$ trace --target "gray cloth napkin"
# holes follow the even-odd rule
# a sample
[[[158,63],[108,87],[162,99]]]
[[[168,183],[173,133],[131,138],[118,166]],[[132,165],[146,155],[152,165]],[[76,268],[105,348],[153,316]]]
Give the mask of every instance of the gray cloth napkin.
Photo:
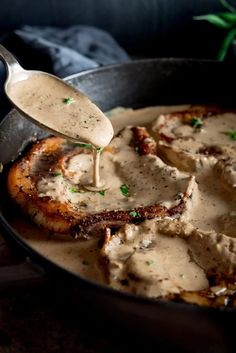
[[[50,72],[62,78],[82,71],[100,66],[123,62],[130,60],[129,55],[124,51],[110,34],[100,29],[88,26],[78,25],[67,28],[47,27],[22,26],[22,28],[6,34],[0,38],[0,42],[8,48],[17,58],[25,69],[35,69]],[[10,105],[5,96],[3,90],[3,86],[5,79],[5,68],[0,61],[0,120],[10,109]]]
[[[39,27],[25,26],[20,29],[15,31],[15,34],[21,38],[28,45],[35,49],[40,51],[45,55],[49,57],[52,63],[54,74],[63,77],[91,68],[97,67],[101,65],[106,65],[129,60],[129,56],[117,43],[110,34],[100,29],[87,26],[77,25],[65,29],[50,27]]]

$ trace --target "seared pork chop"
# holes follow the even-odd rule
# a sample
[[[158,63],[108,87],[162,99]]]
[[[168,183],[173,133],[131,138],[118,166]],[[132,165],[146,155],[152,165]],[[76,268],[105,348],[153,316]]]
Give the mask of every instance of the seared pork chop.
[[[169,217],[177,217],[191,207],[191,202],[196,185],[194,178],[180,172],[176,168],[168,166],[156,154],[156,144],[145,129],[128,127],[121,132],[101,154],[101,178],[106,181],[107,188],[98,192],[88,191],[82,186],[92,181],[92,151],[89,145],[69,143],[59,137],[50,137],[38,142],[21,158],[11,167],[8,177],[8,190],[12,198],[34,222],[52,232],[67,233],[80,236],[96,233],[107,227],[117,227],[127,223],[136,223],[146,219]]]
[[[216,107],[194,106],[186,111],[160,115],[152,124],[151,130],[155,137],[159,140],[158,145],[159,155],[176,167],[183,171],[193,172],[200,168],[205,163],[212,166],[220,159],[226,156],[235,156],[235,141],[231,138],[230,133],[235,125],[235,113],[222,111]]]
[[[185,291],[199,291],[204,290],[209,287],[208,278],[213,276],[218,277],[222,276],[229,277],[236,272],[236,239],[213,231],[204,231],[197,229],[188,223],[177,220],[156,220],[148,220],[138,225],[128,224],[120,228],[115,234],[111,235],[107,228],[104,244],[101,250],[102,263],[105,268],[108,283],[114,288],[120,289],[124,289],[129,292],[145,295],[151,297],[160,297]]]

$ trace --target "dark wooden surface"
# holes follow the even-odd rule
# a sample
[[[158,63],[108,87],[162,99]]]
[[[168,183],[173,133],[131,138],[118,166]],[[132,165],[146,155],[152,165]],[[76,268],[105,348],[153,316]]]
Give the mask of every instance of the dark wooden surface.
[[[85,314],[83,309],[78,317],[71,311],[66,309],[66,306],[60,294],[54,287],[52,283],[42,283],[32,284],[30,280],[27,286],[26,282],[20,287],[19,285],[6,291],[6,289],[0,293],[0,353],[48,353],[101,352],[124,352],[123,348],[114,350],[115,348],[108,338],[106,338],[101,328],[95,327],[92,322],[88,326],[89,311]],[[7,281],[9,269],[15,269],[17,265],[21,266],[20,260],[16,257],[8,247],[0,235],[0,269],[5,270],[5,274],[1,279],[3,282],[3,277]],[[83,302],[80,306],[83,307]]]
[[[157,350],[157,346],[144,338],[141,338],[127,332],[122,332],[114,326],[116,319],[114,316],[114,322],[108,322],[99,314],[95,313],[93,308],[88,307],[82,302],[74,312],[73,307],[66,296],[66,287],[64,294],[61,290],[62,286],[58,286],[51,281],[22,281],[22,286],[17,283],[7,289],[2,290],[3,279],[7,280],[9,271],[11,282],[15,278],[12,274],[18,265],[22,267],[22,260],[14,255],[0,235],[0,345],[0,353],[95,353],[113,353],[152,352]],[[19,272],[22,276],[24,264],[21,271],[16,270],[16,280]],[[159,347],[158,351],[166,351],[163,347]]]
[[[74,308],[69,295],[67,297],[67,285],[59,285],[51,280],[34,281],[34,277],[27,270],[27,263],[22,264],[22,260],[13,254],[0,235],[0,353],[129,353],[134,352],[151,353],[155,352],[162,353],[166,352],[185,353],[197,352],[193,347],[190,351],[175,345],[167,340],[159,342],[156,338],[152,341],[147,337],[130,332],[116,325],[117,317],[113,318],[110,322],[93,308],[82,302]],[[230,349],[227,342],[219,337],[220,347],[217,347],[217,343],[210,346],[206,344],[208,353],[229,353],[235,350]],[[8,279],[14,285],[4,288],[3,283]],[[29,273],[28,281],[24,279],[24,272],[26,279]],[[15,284],[14,281],[14,268],[15,270]],[[206,353],[202,351],[198,353]]]

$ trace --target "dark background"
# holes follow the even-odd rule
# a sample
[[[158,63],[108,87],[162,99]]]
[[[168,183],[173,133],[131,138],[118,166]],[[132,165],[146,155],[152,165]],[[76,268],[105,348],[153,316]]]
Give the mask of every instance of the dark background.
[[[219,0],[97,0],[42,0],[38,1],[26,0],[1,0],[0,19],[0,35],[26,24],[43,26],[47,25],[64,27],[79,24],[85,24],[99,27],[111,33],[125,49],[134,55],[151,56],[208,57],[214,58],[224,32],[206,23],[192,20],[193,16],[218,11],[224,10]],[[236,0],[231,0],[231,4],[236,4]]]
[[[215,59],[225,32],[205,22],[193,20],[193,16],[224,10],[219,0],[0,0],[0,40],[5,38],[16,29],[25,24],[29,25],[66,27],[79,24],[95,26],[108,31],[133,58],[154,57],[182,57]],[[116,353],[138,351],[147,352],[147,343],[139,347],[136,341],[135,347],[129,343],[121,335],[110,341],[99,320],[94,326],[94,319],[92,315],[77,315],[75,323],[71,318],[72,309],[67,312],[65,304],[61,300],[55,300],[56,289],[51,287],[44,287],[32,293],[28,287],[19,295],[0,297],[0,353],[36,353],[44,351],[52,353],[79,352],[112,352]],[[0,64],[0,120],[10,108],[4,96],[3,87],[5,76],[4,66]],[[30,53],[24,67],[30,69],[44,67],[44,63],[34,53]],[[164,351],[157,344],[151,351]],[[0,264],[6,265],[3,261],[5,256],[0,256]],[[217,351],[229,352],[227,348],[222,350],[220,345]],[[17,49],[13,44],[11,50],[17,53]],[[216,353],[215,346],[208,352]],[[236,5],[236,0],[231,0],[232,4]],[[164,350],[169,351],[165,344]]]
[[[26,69],[39,69],[50,72],[52,71],[49,65],[47,67],[47,59],[24,47],[24,43],[15,44],[13,31],[25,25],[67,27],[74,25],[91,25],[108,31],[133,58],[154,57],[182,57],[215,59],[218,50],[226,31],[202,21],[194,21],[192,16],[225,10],[219,0],[41,0],[37,1],[29,0],[0,0],[0,40],[5,45],[17,56],[20,51],[21,63]],[[0,61],[0,119],[11,109],[3,93],[3,86],[5,79],[5,70]],[[236,5],[236,0],[231,0],[232,4]]]

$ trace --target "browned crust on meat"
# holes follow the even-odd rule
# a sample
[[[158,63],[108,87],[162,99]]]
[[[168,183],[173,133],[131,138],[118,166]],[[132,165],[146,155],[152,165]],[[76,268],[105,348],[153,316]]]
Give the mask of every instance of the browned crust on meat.
[[[104,229],[107,227],[113,227],[117,228],[127,223],[135,223],[147,219],[158,217],[172,216],[176,213],[182,213],[185,207],[185,202],[181,199],[178,205],[169,210],[165,207],[159,204],[144,207],[140,207],[126,211],[122,210],[105,211],[89,215],[86,211],[73,209],[69,203],[53,200],[49,197],[39,197],[36,185],[42,176],[33,172],[35,159],[39,156],[52,159],[52,163],[50,166],[50,171],[59,168],[64,174],[63,166],[67,161],[67,156],[75,153],[70,150],[65,152],[63,148],[66,140],[56,137],[50,137],[35,144],[23,158],[13,164],[9,172],[7,183],[8,190],[11,197],[22,209],[28,215],[32,218],[35,223],[50,231],[60,233],[69,233],[75,236],[79,234],[83,236],[88,233],[98,233],[100,229]],[[139,136],[148,136],[143,130],[137,129]],[[153,151],[152,149],[144,149],[145,153]]]
[[[168,216],[169,216],[169,211],[166,207],[156,204],[158,205],[154,205],[143,207],[139,207],[132,210],[126,211],[121,210],[107,211],[91,215],[89,215],[76,225],[73,230],[75,234],[79,233],[81,234],[89,232],[96,230],[96,224],[100,224],[100,229],[103,230],[108,227],[113,228],[117,228],[125,224],[130,223],[136,223],[146,219],[150,219],[158,217],[162,218]],[[136,216],[132,216],[133,212],[135,212]]]
[[[156,155],[157,149],[157,145],[156,141],[152,138],[145,127],[134,127],[133,126],[132,131],[134,135],[135,147],[137,151],[140,155],[148,155],[152,154]]]
[[[185,209],[186,205],[185,204],[184,199],[181,199],[180,203],[177,205],[169,209],[168,212],[169,216],[171,217],[177,214],[182,214]],[[190,195],[186,195],[185,198],[191,197]]]
[[[75,226],[74,231],[82,234],[93,228],[98,222],[101,226],[101,230],[105,231],[107,227],[114,228],[120,227],[124,224],[133,223],[138,223],[144,220],[149,219],[157,218],[172,217],[177,214],[181,214],[185,209],[186,205],[184,199],[181,199],[179,204],[169,209],[164,206],[158,204],[144,207],[138,207],[130,211],[122,211],[118,210],[110,211],[105,211],[94,215],[90,215],[84,218],[79,224]],[[133,212],[135,212],[135,217],[133,216]],[[186,195],[185,198],[190,196]]]
[[[75,212],[66,204],[59,202],[48,197],[39,197],[36,188],[36,184],[38,177],[32,175],[32,171],[35,155],[44,153],[45,156],[50,155],[60,156],[61,147],[64,142],[61,138],[52,137],[41,141],[34,145],[31,150],[27,153],[25,157],[14,164],[9,171],[7,183],[8,191],[12,199],[14,199],[26,214],[30,215],[33,220],[38,224],[42,223],[50,231],[63,233],[68,231],[81,217],[83,213],[81,212]]]
[[[169,114],[170,118],[175,117],[179,117],[182,121],[184,123],[190,123],[191,121],[194,117],[201,118],[205,118],[218,114],[223,111],[218,107],[214,106],[192,106],[191,108],[185,111],[178,112]]]
[[[208,156],[215,156],[222,155],[223,153],[222,149],[220,147],[212,145],[213,146],[207,146],[203,147],[198,150],[198,153]]]

